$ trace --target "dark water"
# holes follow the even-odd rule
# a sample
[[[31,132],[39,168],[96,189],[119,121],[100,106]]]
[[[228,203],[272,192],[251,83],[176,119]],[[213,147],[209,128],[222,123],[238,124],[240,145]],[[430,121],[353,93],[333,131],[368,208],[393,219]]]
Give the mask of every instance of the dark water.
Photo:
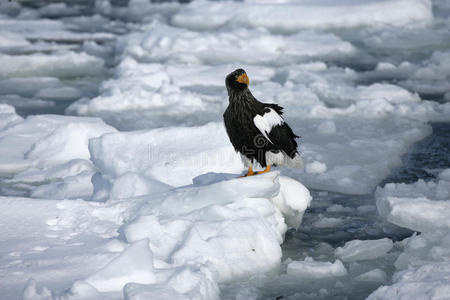
[[[432,127],[432,134],[427,137],[413,146],[408,153],[403,156],[403,163],[402,167],[393,170],[390,176],[383,181],[380,185],[382,186],[386,183],[392,182],[397,183],[411,183],[421,179],[426,181],[436,179],[436,177],[441,170],[450,167],[450,123],[429,123]]]

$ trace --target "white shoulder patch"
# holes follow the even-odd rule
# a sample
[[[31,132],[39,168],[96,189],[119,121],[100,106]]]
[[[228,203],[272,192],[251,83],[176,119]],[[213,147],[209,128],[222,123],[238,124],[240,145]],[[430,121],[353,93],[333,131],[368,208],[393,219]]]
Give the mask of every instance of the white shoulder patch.
[[[261,116],[262,115],[256,115],[253,120],[255,125],[258,129],[269,142],[273,144],[271,140],[269,139],[268,135],[271,131],[273,127],[283,124],[284,122],[283,118],[273,109],[269,107],[269,111],[265,113]]]

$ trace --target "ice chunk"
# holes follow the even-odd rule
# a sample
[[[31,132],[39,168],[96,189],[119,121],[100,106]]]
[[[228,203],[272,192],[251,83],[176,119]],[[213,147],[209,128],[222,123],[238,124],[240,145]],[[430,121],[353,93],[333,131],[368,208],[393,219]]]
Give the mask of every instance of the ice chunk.
[[[221,172],[238,173],[242,171],[243,167],[241,160],[230,144],[223,125],[219,123],[211,123],[203,126],[186,128],[180,127],[157,129],[146,131],[124,132],[106,135],[98,139],[91,139],[89,147],[92,160],[102,173],[117,177],[130,171],[144,174],[169,185],[178,186],[192,183],[192,178],[210,171]]]
[[[280,192],[279,197],[274,198],[274,203],[283,214],[286,220],[286,224],[290,227],[294,228],[298,228],[302,220],[303,215],[298,213],[300,211],[305,211],[310,204],[312,198],[308,189],[304,185],[297,181],[288,177],[282,176],[279,178],[280,184]]]
[[[402,270],[414,267],[419,267],[426,264],[432,264],[432,263],[448,261],[450,257],[450,252],[449,248],[450,244],[450,237],[448,232],[436,231],[431,233],[422,233],[418,235],[416,234],[402,241],[404,247],[402,252],[398,257],[394,264],[397,270]]]
[[[42,182],[53,181],[58,179],[77,175],[83,172],[89,171],[93,172],[95,169],[91,162],[89,160],[81,159],[74,159],[63,164],[59,164],[53,167],[46,168],[45,170],[37,168],[30,168],[19,173],[15,175],[12,179],[8,180],[9,183],[14,182],[33,183],[37,184]]]
[[[383,188],[378,188],[376,193],[377,205],[378,211],[383,218],[389,222],[399,226],[422,232],[433,232],[436,230],[443,230],[448,231],[450,228],[450,215],[448,211],[450,204],[447,200],[449,199],[450,191],[449,169],[441,171],[437,182],[426,182],[420,180],[412,184],[388,184]]]
[[[127,284],[124,288],[124,293],[125,299],[143,300],[146,299],[158,299],[162,300],[166,299],[185,300],[191,299],[208,300],[214,300],[219,299],[219,289],[211,273],[205,268],[196,268],[191,266],[189,267],[174,268],[168,273],[166,270],[161,272],[160,277],[165,278],[165,282],[161,283],[146,285],[131,283]]]
[[[72,159],[79,158],[89,159],[88,142],[90,138],[99,136],[112,131],[111,127],[107,125],[99,123],[84,123],[80,122],[76,123],[72,122],[60,126],[48,135],[35,143],[25,155],[27,159],[34,160],[41,166],[46,165],[46,166],[57,163],[68,161]]]
[[[330,228],[342,225],[344,221],[344,220],[340,218],[328,217],[323,217],[323,215],[320,219],[312,223],[312,226],[319,228]]]
[[[74,100],[80,99],[82,95],[79,90],[71,87],[59,87],[57,88],[48,88],[39,90],[39,92],[35,94],[35,97],[43,99],[54,100],[61,100],[65,101]]]
[[[3,130],[10,126],[12,126],[17,123],[23,120],[23,118],[16,114],[15,108],[12,106],[5,104],[0,104],[0,130]]]
[[[403,26],[409,24],[429,22],[433,19],[430,1],[423,1],[419,0],[409,1],[402,0],[352,3],[345,2],[332,5],[326,0],[309,3],[288,1],[287,3],[256,3],[225,3],[217,2],[213,4],[206,5],[202,2],[194,2],[171,18],[172,23],[179,26],[200,30],[211,29],[223,26],[228,23],[241,25],[249,27],[264,27],[276,32],[291,32],[306,28],[321,28],[354,27],[372,25],[386,25]]]
[[[333,263],[329,262],[325,262],[315,261],[312,258],[308,257],[303,261],[294,261],[289,263],[287,267],[287,275],[293,276],[305,279],[318,279],[332,277],[339,277],[348,275],[346,269],[340,260],[337,260]]]
[[[39,8],[39,14],[44,17],[54,17],[71,16],[80,14],[80,7],[74,6],[75,5],[69,6],[68,6],[64,3],[53,3],[46,5]]]
[[[396,297],[422,297],[426,298],[435,297],[439,298],[447,292],[449,272],[448,267],[450,240],[450,225],[448,221],[450,215],[446,212],[450,209],[448,201],[449,189],[449,168],[440,173],[437,181],[425,182],[421,180],[411,184],[388,184],[383,188],[378,188],[376,194],[378,211],[385,220],[396,225],[420,232],[402,241],[402,251],[394,264],[397,270],[407,270],[395,272],[393,279],[393,285],[380,287],[368,299],[380,299]]]
[[[386,281],[387,277],[386,273],[382,270],[377,268],[362,274],[355,277],[355,280],[361,282],[369,282],[382,283]]]
[[[345,212],[349,213],[354,212],[354,209],[350,207],[345,207],[339,204],[334,204],[328,207],[327,207],[326,211],[329,212],[333,213],[336,212]]]
[[[90,76],[100,75],[103,71],[103,60],[97,58],[84,53],[67,52],[49,55],[43,54],[19,55],[12,55],[0,54],[0,63],[3,67],[0,71],[0,78],[27,76],[46,76],[67,77]]]
[[[91,182],[91,179],[93,172],[89,171],[85,171],[73,176],[62,175],[65,177],[55,182],[40,185],[37,187],[35,187],[31,193],[31,197],[37,198],[50,199],[76,199],[80,198],[85,199],[90,199],[93,192],[93,186]]]
[[[19,95],[25,97],[34,97],[41,89],[60,88],[65,86],[59,79],[52,77],[26,77],[24,78],[18,77],[14,78],[7,78],[0,81],[0,93],[5,95],[12,94]]]
[[[264,271],[271,269],[280,262],[282,237],[287,228],[283,214],[290,218],[296,226],[311,199],[308,191],[299,183],[287,178],[279,177],[278,172],[241,179],[234,179],[203,186],[180,187],[164,194],[152,196],[151,201],[139,208],[139,217],[124,226],[123,231],[127,241],[131,242],[144,238],[149,238],[150,246],[156,258],[182,265],[195,262],[209,265],[210,270],[217,274],[220,282],[236,277],[245,276],[257,270]]]
[[[317,174],[324,173],[327,169],[327,168],[326,164],[323,163],[318,161],[314,161],[312,162],[307,164],[305,169],[307,173]]]
[[[71,160],[80,158],[87,159],[90,157],[87,145],[90,138],[109,132],[114,132],[115,129],[107,125],[102,120],[91,118],[78,118],[63,116],[42,115],[38,116],[32,116],[5,129],[0,132],[0,173],[6,173],[13,174],[24,170],[32,166],[41,168],[42,169],[66,163]],[[70,169],[70,165],[66,166]]]
[[[377,198],[377,204],[378,212],[388,221],[398,226],[405,227],[415,231],[424,232],[432,232],[436,230],[450,230],[450,202],[446,201],[433,201],[423,197],[411,198],[403,198],[388,196],[388,197]]]
[[[376,192],[377,198],[389,197],[390,196],[394,197],[407,198],[417,198],[422,197],[427,198],[431,200],[448,200],[450,197],[450,179],[448,175],[450,173],[450,169],[444,169],[438,176],[438,181],[430,181],[426,182],[420,179],[416,182],[411,184],[399,183],[398,184],[392,183],[387,184],[382,188],[378,188]]]
[[[58,41],[75,42],[73,41],[93,40],[104,41],[114,39],[115,36],[111,33],[101,32],[101,28],[97,31],[93,33],[87,32],[76,32],[73,25],[68,22],[65,23],[61,20],[54,20],[43,18],[39,19],[34,15],[27,16],[29,17],[2,19],[0,21],[0,32],[8,32],[20,35],[28,40]],[[64,46],[57,45],[53,45],[54,50],[59,49],[64,49]],[[88,21],[90,21],[89,25],[92,26],[95,19],[95,15]],[[21,47],[13,49],[20,53]],[[33,14],[33,11],[27,9],[27,13]]]
[[[101,292],[110,291],[121,291],[125,284],[131,282],[146,284],[155,282],[155,275],[153,271],[153,256],[151,251],[148,246],[148,239],[143,239],[143,240],[135,242],[115,259],[102,269],[87,278],[85,281]]]
[[[28,109],[26,110],[39,109],[46,108],[55,106],[55,102],[51,101],[36,99],[31,98],[27,98],[16,95],[4,95],[0,96],[0,103],[2,104],[6,104],[14,106],[17,109]]]
[[[264,30],[239,29],[229,32],[204,32],[200,33],[166,25],[159,22],[153,22],[147,29],[148,31],[140,36],[135,34],[125,38],[128,42],[125,53],[141,60],[146,60],[163,62],[172,61],[187,63],[222,64],[227,63],[231,64],[237,61],[248,64],[266,64],[271,61],[279,65],[285,65],[294,59],[301,60],[306,60],[313,57],[334,59],[354,55],[357,50],[349,43],[344,41],[334,34],[311,31],[303,31],[288,37],[281,35],[270,35]],[[194,42],[191,44],[187,41]],[[245,43],[239,41],[246,41]]]
[[[450,272],[450,263],[446,262],[444,263],[423,265],[422,267],[401,272],[395,275],[393,279],[394,283],[390,286],[381,286],[367,298],[368,300],[387,299],[447,299],[450,292],[449,280]]]
[[[85,299],[98,300],[102,299],[102,295],[92,286],[84,281],[76,281],[72,286],[68,293],[70,297],[74,297],[76,299]]]
[[[388,238],[385,238],[377,240],[353,240],[345,243],[344,247],[338,247],[335,251],[335,255],[343,261],[346,262],[350,262],[364,260],[370,260],[375,259],[384,255],[388,252],[393,248],[393,242]]]
[[[30,44],[23,36],[9,32],[5,31],[0,31],[0,50],[4,51],[8,49],[9,48],[21,47],[30,45]]]

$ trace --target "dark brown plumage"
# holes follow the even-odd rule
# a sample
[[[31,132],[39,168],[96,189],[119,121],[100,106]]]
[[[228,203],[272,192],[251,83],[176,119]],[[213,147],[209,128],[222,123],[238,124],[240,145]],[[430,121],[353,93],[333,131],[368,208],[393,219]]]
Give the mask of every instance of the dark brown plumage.
[[[282,107],[276,104],[269,104],[258,101],[252,94],[248,88],[249,82],[248,76],[243,69],[238,69],[226,76],[226,86],[229,97],[229,105],[224,113],[224,122],[230,140],[236,151],[242,155],[249,166],[249,171],[246,175],[253,175],[252,167],[255,163],[259,163],[262,167],[266,167],[265,171],[269,171],[271,165],[278,165],[283,164],[298,167],[301,161],[297,151],[297,143],[295,138],[298,138],[282,117]]]

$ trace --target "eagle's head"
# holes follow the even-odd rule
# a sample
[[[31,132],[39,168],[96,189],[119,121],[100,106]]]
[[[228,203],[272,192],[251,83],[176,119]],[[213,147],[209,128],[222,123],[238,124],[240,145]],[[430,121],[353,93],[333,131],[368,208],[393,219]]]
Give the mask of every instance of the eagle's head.
[[[246,73],[243,69],[237,69],[231,73],[227,76],[225,81],[226,83],[226,87],[228,91],[228,94],[231,94],[233,92],[240,92],[245,91],[248,87],[249,83],[249,79]]]

